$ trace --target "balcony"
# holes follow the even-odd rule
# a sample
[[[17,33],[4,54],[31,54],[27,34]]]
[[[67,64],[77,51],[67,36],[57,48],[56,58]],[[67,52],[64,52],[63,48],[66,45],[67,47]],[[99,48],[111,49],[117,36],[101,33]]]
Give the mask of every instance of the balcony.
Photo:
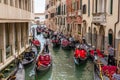
[[[95,23],[105,23],[106,21],[106,13],[93,13],[93,15],[92,22]]]

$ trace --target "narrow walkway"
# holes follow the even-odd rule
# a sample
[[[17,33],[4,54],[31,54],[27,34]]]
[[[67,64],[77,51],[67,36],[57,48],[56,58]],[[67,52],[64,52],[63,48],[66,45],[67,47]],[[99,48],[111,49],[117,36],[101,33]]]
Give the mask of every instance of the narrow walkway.
[[[19,69],[18,70],[15,76],[16,76],[16,79],[14,80],[25,80],[25,71],[23,67],[23,66]],[[20,67],[20,66],[19,65],[19,67]]]

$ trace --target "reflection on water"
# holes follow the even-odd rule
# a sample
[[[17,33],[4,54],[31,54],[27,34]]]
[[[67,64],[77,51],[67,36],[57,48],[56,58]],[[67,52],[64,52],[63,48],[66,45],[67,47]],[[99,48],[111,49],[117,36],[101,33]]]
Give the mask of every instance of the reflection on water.
[[[35,80],[93,80],[93,66],[91,62],[89,61],[86,63],[81,64],[83,65],[78,66],[74,64],[73,57],[73,51],[71,50],[64,50],[61,48],[53,48],[51,45],[50,49],[52,56],[52,60],[53,58],[52,62],[53,64],[51,68],[49,68],[51,69],[45,72],[40,72],[36,74]],[[27,69],[26,67],[26,72],[27,74],[25,75],[29,74],[32,69],[33,69],[33,65],[29,66]],[[42,36],[38,36],[36,37],[40,39],[40,42],[42,42],[42,46],[43,45],[45,41]],[[26,76],[26,80],[34,80],[28,76]]]

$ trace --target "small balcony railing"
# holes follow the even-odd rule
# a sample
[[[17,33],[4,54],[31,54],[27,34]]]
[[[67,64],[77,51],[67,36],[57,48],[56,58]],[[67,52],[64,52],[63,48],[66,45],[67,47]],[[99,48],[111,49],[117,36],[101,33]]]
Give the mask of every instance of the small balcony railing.
[[[105,23],[106,21],[106,13],[93,13],[93,15],[92,22],[95,23]]]

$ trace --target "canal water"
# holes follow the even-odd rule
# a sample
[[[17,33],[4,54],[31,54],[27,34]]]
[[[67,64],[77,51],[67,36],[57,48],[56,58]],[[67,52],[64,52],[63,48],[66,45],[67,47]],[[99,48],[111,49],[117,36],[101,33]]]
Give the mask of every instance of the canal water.
[[[93,65],[91,61],[87,61],[87,62],[82,64],[78,66],[74,64],[73,55],[73,50],[64,50],[61,48],[53,48],[51,44],[49,47],[49,48],[52,55],[52,64],[53,62],[51,69],[46,72],[34,74],[34,63],[30,65],[26,68],[25,69],[26,73],[25,77],[26,75],[26,80],[94,80],[93,77]],[[39,36],[41,35],[37,36],[36,36],[40,41],[42,45],[43,47],[43,45],[45,41],[46,40],[42,37],[44,36]],[[34,75],[31,75],[32,74]]]

